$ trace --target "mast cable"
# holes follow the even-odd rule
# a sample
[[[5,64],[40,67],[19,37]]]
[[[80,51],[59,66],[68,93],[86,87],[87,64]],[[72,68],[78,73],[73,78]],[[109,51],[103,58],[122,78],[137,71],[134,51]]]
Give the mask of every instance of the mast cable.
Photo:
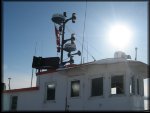
[[[95,60],[93,61],[97,61],[96,60],[92,54],[91,53],[89,54],[88,48],[88,46],[86,50],[86,48],[85,45],[83,49]],[[69,29],[67,25],[66,26],[66,27],[69,33],[72,34],[70,33],[74,32],[73,30]],[[96,48],[90,45],[90,47],[97,51],[99,50],[96,49],[94,49]],[[82,45],[78,38],[75,39],[79,42],[80,45]],[[80,37],[77,33],[76,35],[81,38],[81,35]],[[87,41],[85,42],[89,43]],[[72,31],[73,32],[71,32],[71,31]],[[88,44],[88,45],[89,45],[90,44]]]
[[[87,63],[88,61],[88,36],[87,38]]]
[[[82,52],[81,57],[81,65],[82,63],[83,51],[84,42],[84,38],[85,28],[86,17],[87,7],[87,0],[86,0],[86,4],[85,15],[84,22],[83,35],[82,46],[82,50],[81,54]]]
[[[94,60],[95,62],[96,60],[92,54],[88,52],[88,53]],[[84,46],[83,50],[84,48],[86,52],[88,51],[86,47]],[[82,43],[77,39],[77,40],[79,43],[80,44]]]

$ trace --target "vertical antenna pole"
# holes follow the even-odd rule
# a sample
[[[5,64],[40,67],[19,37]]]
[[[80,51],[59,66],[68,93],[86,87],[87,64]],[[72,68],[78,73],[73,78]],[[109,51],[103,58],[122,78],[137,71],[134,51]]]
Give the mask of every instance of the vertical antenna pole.
[[[87,42],[87,62],[88,62],[88,42]],[[88,40],[87,40],[88,41]]]
[[[31,87],[32,87],[33,75],[33,71],[34,69],[32,67],[32,71],[31,82]]]
[[[135,49],[135,60],[137,60],[137,46]]]
[[[31,88],[32,86],[33,76],[34,70],[32,67],[32,71],[31,82]],[[36,51],[37,41],[35,47],[35,51],[34,55],[36,55]]]
[[[9,89],[10,90],[11,89],[10,84],[10,82],[11,78],[7,78],[9,79],[9,85],[8,83]]]
[[[84,63],[84,58],[86,57],[83,57],[83,65]]]

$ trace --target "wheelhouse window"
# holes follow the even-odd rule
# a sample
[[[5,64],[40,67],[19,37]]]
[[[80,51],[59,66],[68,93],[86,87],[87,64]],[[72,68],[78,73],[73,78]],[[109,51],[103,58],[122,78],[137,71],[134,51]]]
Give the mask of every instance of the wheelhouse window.
[[[134,77],[131,78],[130,87],[130,94],[135,94],[135,81]]]
[[[99,96],[103,95],[103,77],[99,77],[101,78],[96,78],[92,79],[92,83],[91,86],[92,84],[91,89],[91,94],[92,98],[94,96]]]
[[[139,79],[137,79],[137,95],[140,95],[140,90],[139,83]]]
[[[123,83],[124,85],[123,76],[112,76],[111,79],[111,94],[123,94],[124,92],[124,86]]]
[[[11,106],[11,110],[14,110],[12,111],[17,110],[17,106],[18,96],[12,96]]]
[[[47,100],[55,100],[55,83],[51,83],[47,85]]]
[[[80,81],[78,80],[74,81],[71,81],[71,97],[78,97],[80,92]]]

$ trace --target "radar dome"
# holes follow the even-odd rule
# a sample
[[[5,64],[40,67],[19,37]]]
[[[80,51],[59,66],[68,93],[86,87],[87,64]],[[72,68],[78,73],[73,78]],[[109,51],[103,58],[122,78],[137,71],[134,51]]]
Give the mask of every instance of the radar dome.
[[[118,51],[114,53],[114,58],[126,58],[126,54],[125,53],[121,51]]]

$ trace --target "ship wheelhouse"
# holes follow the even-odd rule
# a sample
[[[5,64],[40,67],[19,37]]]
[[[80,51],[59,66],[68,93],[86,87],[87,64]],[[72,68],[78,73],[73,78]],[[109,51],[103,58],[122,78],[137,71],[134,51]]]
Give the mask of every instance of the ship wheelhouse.
[[[104,59],[97,61],[83,64],[79,65],[70,65],[65,68],[51,69],[45,71],[41,71],[36,73],[37,79],[36,87],[34,88],[19,89],[9,90],[4,91],[5,98],[9,103],[7,107],[8,110],[51,110],[62,111],[67,110],[71,111],[76,110],[85,110],[90,111],[88,110],[96,111],[103,110],[101,111],[116,110],[144,110],[144,87],[143,81],[147,76],[147,65],[139,61],[128,60],[124,58],[112,58]]]

